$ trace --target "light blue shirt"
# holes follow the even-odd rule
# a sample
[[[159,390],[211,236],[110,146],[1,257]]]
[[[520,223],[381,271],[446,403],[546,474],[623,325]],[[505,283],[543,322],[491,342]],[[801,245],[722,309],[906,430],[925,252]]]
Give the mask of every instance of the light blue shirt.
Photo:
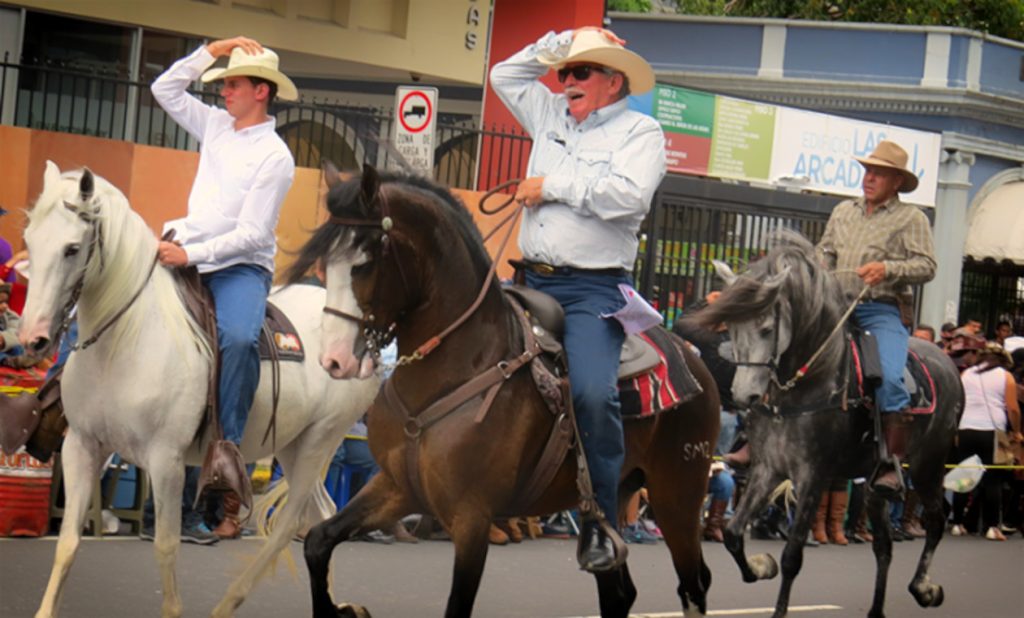
[[[565,95],[553,93],[538,79],[550,69],[537,60],[543,54],[553,59],[565,57],[572,40],[572,30],[557,34],[550,32],[505,61],[494,66],[489,79],[494,90],[534,140],[526,175],[543,177],[543,203],[525,211],[519,235],[519,246],[525,259],[557,265],[591,269],[620,267],[632,271],[638,247],[638,231],[649,209],[654,194],[666,172],[664,132],[654,118],[628,108],[624,99],[595,111],[578,124],[569,112]]]

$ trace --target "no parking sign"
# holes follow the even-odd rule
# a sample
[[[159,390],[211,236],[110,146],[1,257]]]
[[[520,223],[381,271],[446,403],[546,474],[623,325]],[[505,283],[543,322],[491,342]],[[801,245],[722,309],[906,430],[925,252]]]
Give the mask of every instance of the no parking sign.
[[[432,177],[434,160],[437,90],[431,87],[399,86],[396,91],[394,130],[394,142],[396,149],[410,166],[412,172],[428,177]]]

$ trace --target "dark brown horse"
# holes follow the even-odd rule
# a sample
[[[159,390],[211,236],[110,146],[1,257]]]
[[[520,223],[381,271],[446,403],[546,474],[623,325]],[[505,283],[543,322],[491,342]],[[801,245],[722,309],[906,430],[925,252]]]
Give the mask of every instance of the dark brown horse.
[[[446,616],[470,616],[486,560],[490,522],[497,516],[544,514],[571,508],[578,503],[575,458],[567,451],[550,484],[525,506],[521,495],[552,434],[553,416],[537,390],[528,367],[503,379],[488,406],[484,392],[454,407],[452,412],[421,430],[400,408],[415,416],[482,373],[520,355],[524,349],[523,336],[500,285],[487,277],[491,262],[469,213],[448,191],[422,179],[382,175],[367,166],[361,177],[331,186],[327,201],[331,217],[305,246],[290,274],[293,281],[318,263],[325,270],[328,292],[320,363],[336,378],[368,373],[373,350],[396,335],[401,359],[390,380],[395,388],[390,398],[383,389],[368,415],[370,447],[382,470],[338,515],[312,529],[305,540],[305,557],[310,574],[314,617],[368,615],[363,607],[336,607],[328,591],[328,567],[334,546],[363,531],[385,528],[407,513],[430,513],[436,517],[455,543],[455,563]],[[711,376],[698,358],[682,346],[686,362],[704,392],[672,410],[625,424],[626,457],[620,488],[623,497],[646,485],[680,581],[678,591],[684,609],[704,613],[711,574],[703,561],[698,530],[710,462],[710,449],[718,435],[719,401]],[[627,616],[637,592],[625,567],[596,576],[602,616]],[[480,304],[442,342],[437,337],[480,298]]]

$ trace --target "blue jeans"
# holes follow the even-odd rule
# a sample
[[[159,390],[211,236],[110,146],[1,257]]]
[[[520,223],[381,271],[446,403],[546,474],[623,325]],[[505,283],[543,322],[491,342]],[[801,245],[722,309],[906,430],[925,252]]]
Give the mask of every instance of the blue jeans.
[[[735,483],[732,473],[727,470],[723,470],[714,474],[710,477],[708,490],[714,500],[730,501],[734,493]]]
[[[218,399],[219,415],[225,439],[239,445],[259,381],[260,367],[258,340],[265,314],[266,298],[269,292],[272,276],[266,269],[250,264],[239,264],[221,270],[202,274],[202,280],[213,296],[217,315],[218,340],[221,356]]]
[[[552,295],[565,308],[565,332],[564,345],[567,356],[573,403],[596,499],[610,524],[618,525],[617,494],[624,457],[624,441],[617,380],[618,366],[625,334],[619,322],[613,318],[601,318],[601,313],[613,313],[626,303],[617,285],[631,282],[627,276],[583,274],[545,276],[526,271],[527,286]]]
[[[883,376],[882,383],[875,395],[877,409],[885,413],[899,412],[910,405],[910,397],[904,383],[903,374],[907,359],[909,335],[908,331],[901,321],[898,308],[890,304],[874,302],[866,302],[857,305],[854,315],[857,324],[863,329],[872,333],[877,340]]]

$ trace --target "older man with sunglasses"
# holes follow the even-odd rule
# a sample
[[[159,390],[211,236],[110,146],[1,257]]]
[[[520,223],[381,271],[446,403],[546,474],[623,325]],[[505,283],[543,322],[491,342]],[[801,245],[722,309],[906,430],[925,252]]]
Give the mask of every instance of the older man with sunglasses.
[[[573,400],[599,512],[585,513],[578,555],[581,568],[595,573],[616,569],[625,558],[613,527],[617,524],[617,493],[624,457],[623,433],[617,387],[617,372],[620,350],[625,336],[621,324],[608,316],[626,304],[618,284],[630,283],[638,246],[638,231],[666,169],[664,135],[659,124],[647,115],[628,109],[626,96],[649,91],[654,85],[654,72],[642,57],[624,48],[624,42],[607,29],[586,28],[558,33],[550,32],[492,69],[489,83],[534,140],[526,178],[519,186],[515,199],[526,206],[518,242],[526,263],[525,284],[553,296],[565,308],[565,340]],[[538,80],[554,67],[563,92],[556,94]],[[601,525],[605,516],[612,527]]]

